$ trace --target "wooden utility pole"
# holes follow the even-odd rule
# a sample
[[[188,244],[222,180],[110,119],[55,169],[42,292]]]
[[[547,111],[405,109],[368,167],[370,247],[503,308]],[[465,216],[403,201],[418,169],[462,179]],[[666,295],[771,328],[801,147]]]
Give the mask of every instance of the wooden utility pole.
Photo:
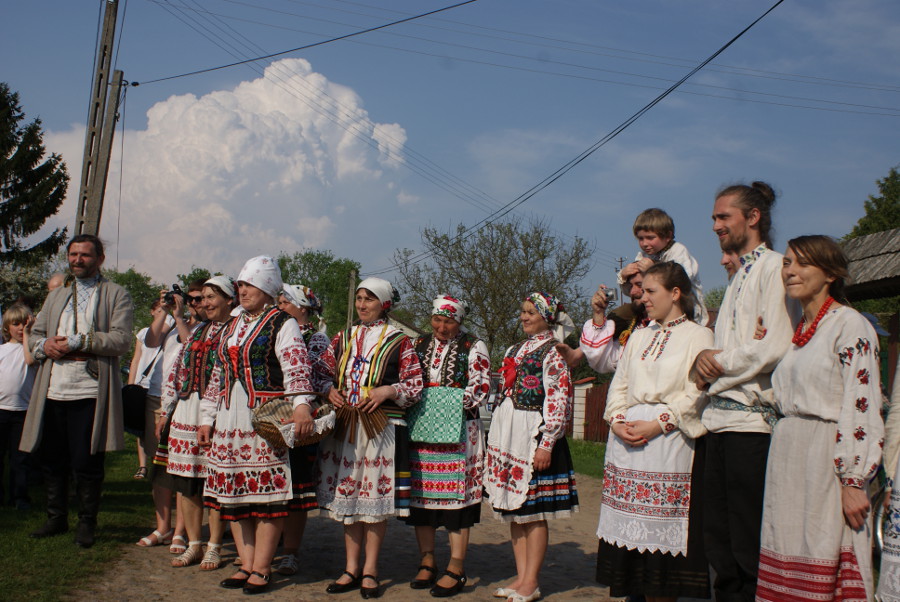
[[[97,59],[91,94],[85,140],[80,191],[74,233],[98,235],[119,99],[124,72],[116,70],[112,83],[109,78],[114,48],[114,39],[118,5],[116,0],[106,0],[102,38],[97,50]]]
[[[356,282],[357,276],[357,271],[353,269],[349,273],[348,304],[346,324],[346,328],[348,332],[352,325],[355,303]]]

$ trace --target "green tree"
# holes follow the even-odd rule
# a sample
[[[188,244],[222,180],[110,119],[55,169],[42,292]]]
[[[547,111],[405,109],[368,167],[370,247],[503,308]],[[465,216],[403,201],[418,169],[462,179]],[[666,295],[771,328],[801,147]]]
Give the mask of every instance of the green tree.
[[[149,275],[136,271],[133,266],[123,272],[112,269],[102,269],[103,276],[126,289],[131,297],[134,304],[134,326],[135,332],[149,325],[152,320],[150,314],[150,308],[153,302],[159,298],[159,292],[163,287],[159,283],[154,283]]]
[[[888,176],[881,180],[876,181],[880,194],[879,196],[869,195],[868,200],[864,202],[865,215],[859,220],[850,233],[845,236],[843,240],[848,240],[862,236],[891,229],[900,228],[900,173],[897,166],[890,169]]]
[[[323,317],[328,327],[329,335],[335,334],[345,326],[348,306],[349,273],[354,270],[358,274],[361,267],[360,263],[347,258],[336,258],[331,250],[318,250],[306,249],[290,255],[281,252],[277,258],[284,283],[303,284],[312,289],[323,305]]]
[[[55,254],[66,240],[66,228],[56,229],[42,240],[28,247],[22,241],[38,232],[49,217],[57,213],[64,199],[69,178],[65,164],[60,155],[53,153],[46,159],[40,118],[23,125],[25,116],[19,103],[18,93],[12,92],[7,84],[0,82],[0,263],[19,265],[34,265]]]
[[[46,282],[50,274],[44,264],[29,265],[17,267],[13,265],[0,262],[0,306],[5,309],[20,299],[24,301],[37,313],[40,309],[47,294]]]
[[[424,229],[421,236],[427,260],[416,261],[416,254],[408,249],[398,249],[394,256],[404,294],[404,305],[426,320],[430,314],[432,299],[441,294],[450,294],[464,299],[471,307],[466,321],[467,327],[484,340],[496,361],[508,346],[523,338],[518,319],[519,307],[526,294],[539,290],[558,295],[575,321],[587,312],[584,299],[590,299],[578,284],[589,270],[593,250],[585,240],[576,236],[571,242],[554,235],[543,221],[525,222],[517,218],[488,225],[465,237],[465,226],[459,225],[456,230],[443,233],[432,227]]]
[[[201,280],[206,281],[214,275],[219,275],[220,273],[214,274],[208,269],[192,265],[191,271],[186,274],[178,274],[177,277],[183,290],[186,291],[190,283],[195,280]]]
[[[705,304],[708,309],[717,309],[720,307],[723,300],[726,289],[725,286],[712,288],[704,294],[704,300]]]

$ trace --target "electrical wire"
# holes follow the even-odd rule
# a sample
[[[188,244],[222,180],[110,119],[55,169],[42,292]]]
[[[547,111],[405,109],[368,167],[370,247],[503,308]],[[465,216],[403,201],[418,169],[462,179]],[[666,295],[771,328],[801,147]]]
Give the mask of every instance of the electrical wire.
[[[133,82],[132,86],[144,85],[206,73],[284,55],[334,42],[369,33],[439,13],[477,2],[479,0],[466,0],[459,3],[402,19],[346,34],[295,48],[215,67],[202,69],[176,75],[159,78],[143,82]]]
[[[782,4],[785,0],[778,0],[771,7],[706,59],[696,66],[679,80],[587,149],[526,191],[493,214],[483,219],[453,239],[464,240],[485,226],[501,218],[558,180],[600,148],[612,140],[678,88],[691,77],[725,51],[760,21]],[[409,263],[419,263],[435,255],[426,251],[409,259]],[[378,275],[392,271],[398,267],[396,263],[392,267],[370,272],[366,276]]]
[[[115,46],[116,48],[113,63],[113,71],[116,70],[119,53],[121,47],[121,43],[124,32],[126,20],[128,4],[128,0],[124,0],[121,21],[120,25],[118,28],[118,34],[119,41]]]

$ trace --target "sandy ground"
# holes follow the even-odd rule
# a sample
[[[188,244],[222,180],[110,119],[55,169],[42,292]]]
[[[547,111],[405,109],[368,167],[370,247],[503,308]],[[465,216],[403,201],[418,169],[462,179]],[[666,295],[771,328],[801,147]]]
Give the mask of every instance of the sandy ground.
[[[232,574],[231,560],[236,557],[233,542],[226,540],[223,568],[209,572],[200,571],[197,567],[171,568],[168,547],[142,548],[127,545],[124,555],[93,588],[74,593],[76,599],[129,600],[167,600],[248,599],[241,591],[226,590],[218,586],[218,582]],[[607,589],[594,582],[597,542],[595,531],[601,496],[602,481],[579,474],[580,511],[571,518],[550,522],[550,544],[541,578],[541,589],[545,600],[554,602],[590,600],[603,601],[620,599],[608,597]],[[310,517],[301,553],[301,572],[291,577],[274,575],[272,590],[256,597],[261,600],[323,601],[336,602],[361,599],[358,590],[335,596],[325,593],[325,587],[342,573],[344,556],[341,525],[314,512]],[[497,600],[490,596],[494,589],[509,582],[516,573],[507,525],[492,519],[488,506],[482,508],[482,523],[472,529],[467,564],[468,585],[453,600]],[[398,521],[389,524],[380,564],[383,601],[433,600],[427,591],[413,590],[408,585],[418,567],[418,553],[413,529]],[[439,565],[444,567],[450,553],[444,530],[438,532],[437,552]]]

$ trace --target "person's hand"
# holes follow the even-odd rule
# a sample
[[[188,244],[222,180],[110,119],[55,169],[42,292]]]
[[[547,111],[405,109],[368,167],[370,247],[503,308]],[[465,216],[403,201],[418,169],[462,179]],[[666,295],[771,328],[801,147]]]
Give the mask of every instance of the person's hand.
[[[636,420],[638,421],[626,422],[626,426],[630,427],[631,433],[642,438],[645,443],[662,434],[663,430],[660,424],[656,421]]]
[[[864,525],[870,509],[870,505],[867,493],[863,490],[852,486],[842,486],[842,506],[845,519],[848,525],[855,530],[860,529]]]
[[[54,360],[62,359],[69,351],[68,340],[66,336],[53,336],[46,339],[43,346],[44,352],[48,357]]]
[[[557,343],[555,348],[565,361],[569,368],[575,368],[580,365],[585,356],[583,351],[579,348],[575,349],[564,343]]]
[[[757,320],[756,328],[752,339],[758,340],[762,340],[767,334],[767,330],[764,326],[762,316],[759,316]]]
[[[208,425],[201,425],[198,431],[198,443],[201,447],[205,448],[209,448],[211,444],[212,426]]]
[[[314,430],[314,423],[311,410],[309,406],[305,404],[299,404],[293,411],[292,420],[294,424],[295,438],[299,440],[307,437],[313,434]]]
[[[176,293],[173,297],[173,307],[172,311],[173,317],[183,317],[185,304],[183,297]]]
[[[651,258],[645,257],[633,263],[632,265],[636,265],[637,271],[644,272],[651,267],[652,267],[655,262]]]
[[[706,382],[714,380],[724,374],[724,370],[720,363],[714,357],[723,350],[717,349],[707,349],[700,352],[695,359],[692,369]]]
[[[166,420],[165,416],[160,415],[157,420],[155,426],[155,435],[158,441],[161,437],[162,431],[164,427]]]
[[[336,387],[332,387],[328,393],[328,399],[331,404],[336,408],[343,407],[346,403],[345,397]]]
[[[35,322],[35,318],[33,315],[29,315],[26,319],[24,326],[24,330],[25,334],[30,334],[33,326]]]
[[[393,398],[396,394],[396,389],[390,385],[384,385],[370,390],[366,398],[362,399],[359,405],[359,410],[369,413],[373,412],[384,402]]]
[[[648,441],[641,435],[634,433],[630,423],[617,422],[612,424],[611,428],[616,435],[625,443],[633,447],[639,447],[647,444]]]
[[[619,274],[622,281],[626,281],[633,275],[641,271],[636,262],[627,265],[621,270]]]
[[[533,467],[535,471],[540,471],[548,469],[550,467],[551,457],[551,452],[538,448],[535,452],[533,460]]]
[[[605,285],[601,284],[591,298],[592,317],[595,324],[602,324],[605,319],[605,313],[608,306],[608,301],[606,293],[607,288]]]

